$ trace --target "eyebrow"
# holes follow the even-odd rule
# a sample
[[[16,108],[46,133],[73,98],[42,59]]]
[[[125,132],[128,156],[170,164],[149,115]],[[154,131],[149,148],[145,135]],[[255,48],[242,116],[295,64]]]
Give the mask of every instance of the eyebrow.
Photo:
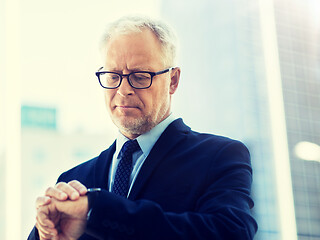
[[[135,72],[142,71],[146,71],[151,72],[149,71],[153,72],[152,71],[151,69],[146,67],[144,68],[137,67],[137,68],[128,69],[129,72]],[[108,70],[106,71],[111,71],[119,73],[123,73],[123,70],[119,70],[116,68],[110,68],[110,70],[106,68],[103,68]]]
[[[150,68],[144,67],[146,68],[139,68],[127,69],[130,71],[151,71]]]

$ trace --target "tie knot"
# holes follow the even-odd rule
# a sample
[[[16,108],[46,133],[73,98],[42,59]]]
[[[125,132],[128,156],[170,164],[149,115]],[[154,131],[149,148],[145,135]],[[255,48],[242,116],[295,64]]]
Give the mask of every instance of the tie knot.
[[[122,154],[127,155],[132,155],[132,154],[140,149],[140,147],[137,141],[138,140],[128,140],[123,146],[121,150]]]

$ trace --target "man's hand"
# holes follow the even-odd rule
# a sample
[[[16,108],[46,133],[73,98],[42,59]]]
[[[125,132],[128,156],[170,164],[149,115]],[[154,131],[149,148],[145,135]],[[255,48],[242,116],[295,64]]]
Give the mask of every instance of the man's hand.
[[[78,200],[80,196],[84,196],[87,192],[87,188],[77,180],[73,180],[68,183],[62,182],[57,183],[54,187],[50,187],[46,190],[45,195],[46,196],[41,196],[36,199],[36,209],[51,202],[51,198],[55,198],[57,200],[63,201],[68,199],[71,200]]]
[[[48,206],[49,204],[56,203],[56,200],[60,201],[64,201],[68,200],[77,201],[80,197],[85,195],[88,189],[78,181],[74,180],[68,183],[61,182],[56,184],[54,187],[49,187],[46,191],[45,196],[38,197],[36,201],[37,217],[37,222],[36,224],[41,240],[52,239],[58,239],[52,237],[57,235],[59,229],[56,228],[58,222],[50,221],[48,215],[49,217],[48,211],[51,210],[50,218],[59,219],[59,211],[51,207],[55,205]],[[42,208],[42,207],[46,206],[47,204],[48,208]],[[41,208],[43,209],[39,210]]]
[[[70,240],[78,239],[84,232],[86,225],[86,221],[88,210],[88,201],[87,196],[82,196],[77,200],[72,201],[70,200],[60,201],[52,198],[50,203],[46,205],[40,206],[37,211],[37,222],[36,226],[39,232],[40,239],[45,240],[49,239]]]

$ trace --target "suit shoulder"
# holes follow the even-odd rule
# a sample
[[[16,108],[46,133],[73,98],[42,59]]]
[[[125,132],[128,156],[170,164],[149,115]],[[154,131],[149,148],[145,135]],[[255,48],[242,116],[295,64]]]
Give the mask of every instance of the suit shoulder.
[[[181,118],[172,123],[168,128],[166,139],[169,139],[176,136],[174,134],[178,134],[179,136],[184,135],[183,140],[179,141],[179,145],[184,149],[195,150],[199,151],[201,148],[201,151],[215,153],[224,149],[236,149],[247,153],[249,152],[247,148],[243,143],[238,140],[233,139],[223,136],[207,133],[201,133],[193,130],[183,122]]]
[[[186,136],[185,140],[181,142],[185,149],[189,149],[193,152],[200,152],[207,156],[211,156],[215,159],[226,158],[228,155],[237,157],[238,158],[245,159],[246,162],[250,162],[250,153],[247,147],[241,141],[222,136],[206,133],[201,133],[191,130]]]
[[[208,133],[202,133],[194,131],[191,130],[189,134],[187,134],[187,138],[189,141],[193,141],[198,142],[203,144],[205,143],[209,144],[213,144],[220,147],[231,145],[237,145],[241,147],[246,148],[245,144],[238,140],[234,139],[224,136],[217,135]]]

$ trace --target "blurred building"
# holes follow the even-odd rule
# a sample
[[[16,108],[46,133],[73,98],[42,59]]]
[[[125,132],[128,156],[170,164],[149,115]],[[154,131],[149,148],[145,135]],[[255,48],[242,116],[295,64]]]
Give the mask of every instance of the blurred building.
[[[21,160],[22,168],[22,191],[21,193],[24,197],[22,201],[22,235],[24,240],[33,227],[35,215],[35,209],[29,206],[34,206],[35,197],[43,194],[47,187],[55,184],[58,177],[61,173],[75,166],[98,155],[111,144],[114,139],[112,135],[108,135],[104,133],[98,134],[90,134],[79,130],[75,132],[69,133],[64,132],[59,129],[57,118],[60,110],[53,107],[48,107],[29,105],[23,105],[21,108],[21,150],[22,156]]]
[[[261,31],[259,1],[251,0],[214,1],[200,0],[196,2],[175,1],[163,0],[163,14],[176,29],[181,40],[181,54],[182,76],[179,92],[181,100],[176,103],[177,111],[181,112],[189,124],[197,129],[241,139],[250,149],[254,171],[253,197],[255,201],[254,214],[259,224],[259,228],[256,239],[263,240],[281,239],[280,209],[277,192],[275,169],[278,163],[274,159],[272,143],[271,125],[268,98],[273,98],[272,93],[268,92]],[[295,145],[302,140],[320,144],[320,76],[319,72],[320,56],[320,26],[313,21],[311,12],[314,1],[287,1],[275,1],[274,7],[283,90],[284,102],[278,102],[285,107],[285,120],[287,127],[288,149],[291,168],[293,198],[296,219],[298,239],[311,240],[320,239],[320,180],[320,162],[308,162],[297,158],[294,153]],[[178,13],[174,10],[183,5],[183,11]]]
[[[275,1],[275,12],[282,82],[288,139],[295,211],[298,239],[305,240],[320,240],[320,163],[315,161],[306,161],[296,156],[295,150],[298,143],[304,141],[320,145],[320,20],[319,16],[320,10],[320,4],[313,0],[297,1],[281,0],[283,1]]]

